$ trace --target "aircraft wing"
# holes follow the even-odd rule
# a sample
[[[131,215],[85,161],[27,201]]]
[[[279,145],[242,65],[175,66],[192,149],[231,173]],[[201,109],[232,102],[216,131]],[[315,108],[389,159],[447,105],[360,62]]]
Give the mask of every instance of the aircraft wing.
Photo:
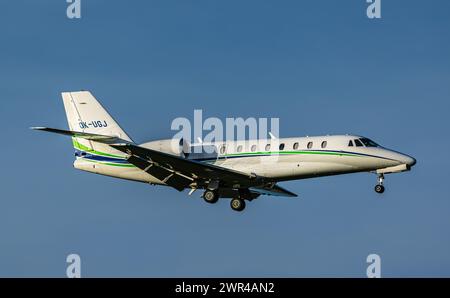
[[[275,184],[276,185],[271,186],[257,187],[252,187],[248,189],[252,192],[255,192],[262,195],[278,196],[289,197],[297,197],[298,195],[283,188]]]
[[[107,144],[118,150],[128,154],[127,160],[132,164],[176,189],[181,191],[194,182],[199,182],[220,181],[224,187],[235,188],[235,186],[247,188],[253,193],[276,196],[281,196],[296,197],[297,195],[273,183],[265,184],[261,177],[232,170],[210,164],[198,162],[162,152],[138,146],[117,137],[104,135],[81,132],[42,127],[32,127],[32,129],[91,140]]]
[[[111,147],[128,154],[128,161],[146,172],[180,191],[187,187],[193,182],[204,181],[202,182],[213,181],[219,181],[227,187],[233,187],[238,184],[241,187],[248,187],[260,184],[256,176],[205,163],[202,163],[162,152],[146,148],[131,144],[112,144]]]

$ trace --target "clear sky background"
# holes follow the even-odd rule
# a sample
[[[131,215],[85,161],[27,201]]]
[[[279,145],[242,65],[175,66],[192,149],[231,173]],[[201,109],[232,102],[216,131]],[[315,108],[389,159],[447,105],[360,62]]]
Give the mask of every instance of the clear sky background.
[[[450,276],[450,215],[448,139],[450,98],[450,2],[446,0],[422,1],[382,1],[382,20],[368,20],[365,0],[329,1],[190,0],[128,1],[82,0],[82,20],[68,20],[65,1],[3,0],[0,5],[0,111],[2,130],[0,185],[0,276],[65,276],[67,254],[78,253],[82,258],[82,276],[216,277],[253,276],[325,277],[340,276],[365,277],[368,254],[376,253],[382,257],[382,276]],[[169,188],[150,186],[81,172],[72,168],[73,152],[70,139],[32,131],[27,127],[40,125],[67,128],[60,91],[91,90],[132,137],[138,142],[171,137],[170,123],[176,117],[193,118],[193,109],[202,108],[206,117],[279,117],[282,137],[344,133],[365,135],[385,146],[413,156],[419,161],[411,172],[387,176],[385,193],[380,196],[373,191],[377,176],[371,174],[356,174],[289,182],[281,184],[301,196],[296,199],[263,197],[248,204],[244,213],[232,212],[226,199],[213,206],[205,203],[198,193],[191,197]]]

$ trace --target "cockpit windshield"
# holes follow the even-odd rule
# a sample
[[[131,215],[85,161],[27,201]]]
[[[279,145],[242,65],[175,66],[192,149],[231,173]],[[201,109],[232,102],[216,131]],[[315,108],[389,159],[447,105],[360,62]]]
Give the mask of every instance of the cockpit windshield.
[[[367,147],[379,147],[379,145],[373,141],[367,138],[360,138],[359,140]]]

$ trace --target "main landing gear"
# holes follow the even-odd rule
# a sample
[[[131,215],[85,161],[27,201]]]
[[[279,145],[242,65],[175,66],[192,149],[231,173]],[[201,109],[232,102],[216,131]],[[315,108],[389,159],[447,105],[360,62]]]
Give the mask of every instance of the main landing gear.
[[[233,198],[230,204],[232,209],[239,212],[244,210],[246,205],[245,200],[240,198]]]
[[[378,183],[375,187],[375,192],[376,192],[380,194],[384,192],[385,191],[385,187],[383,185],[384,179],[384,175],[382,174],[381,173],[378,177]]]
[[[245,198],[247,198],[248,197],[240,193],[240,195],[236,197],[231,199],[231,201],[230,205],[232,209],[239,212],[244,210],[246,206]],[[206,189],[203,194],[203,199],[208,203],[212,204],[216,203],[219,199],[219,192],[216,190]]]
[[[213,204],[217,202],[219,198],[219,195],[217,191],[213,190],[211,190],[207,189],[204,193],[203,196],[204,200],[208,203]]]

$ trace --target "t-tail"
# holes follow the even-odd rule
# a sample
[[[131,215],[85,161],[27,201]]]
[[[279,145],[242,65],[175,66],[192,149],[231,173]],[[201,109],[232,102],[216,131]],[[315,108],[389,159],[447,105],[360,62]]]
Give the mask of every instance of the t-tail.
[[[114,143],[134,143],[126,133],[89,91],[80,91],[78,92],[63,92],[62,97],[68,122],[69,130],[65,130],[43,127],[32,127],[34,129],[71,136],[77,159],[73,165],[77,168],[97,173],[95,164],[101,164],[114,165],[120,167],[129,165],[126,160],[124,153],[119,151],[108,145]]]

